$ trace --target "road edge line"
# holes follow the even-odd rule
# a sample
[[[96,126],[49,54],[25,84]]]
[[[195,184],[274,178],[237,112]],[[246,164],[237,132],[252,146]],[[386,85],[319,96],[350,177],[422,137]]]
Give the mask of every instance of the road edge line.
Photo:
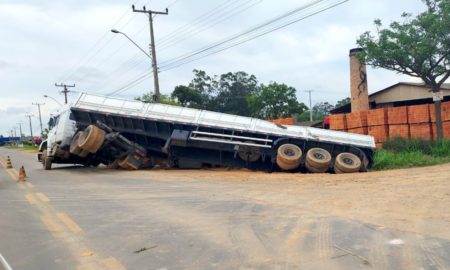
[[[2,255],[0,252],[0,261],[1,265],[6,269],[4,270],[12,270],[11,266],[10,266],[6,260]]]

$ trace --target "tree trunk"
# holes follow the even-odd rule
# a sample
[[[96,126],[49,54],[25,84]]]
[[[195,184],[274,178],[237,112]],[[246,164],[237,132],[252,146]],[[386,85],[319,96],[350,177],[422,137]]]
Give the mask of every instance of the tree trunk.
[[[437,135],[437,139],[439,142],[442,141],[443,137],[443,130],[441,114],[441,100],[439,100],[434,102],[435,104],[435,113],[436,119]],[[433,89],[431,90],[435,93],[439,91],[441,89]]]

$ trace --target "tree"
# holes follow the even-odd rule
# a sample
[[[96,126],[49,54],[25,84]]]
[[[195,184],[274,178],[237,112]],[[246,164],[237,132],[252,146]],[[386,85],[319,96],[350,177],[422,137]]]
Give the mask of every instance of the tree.
[[[160,99],[159,103],[171,105],[179,106],[181,105],[177,100],[173,99],[169,96],[164,94],[160,94]],[[148,94],[144,94],[140,97],[136,97],[135,100],[140,101],[146,103],[154,103],[154,94],[152,93],[146,93]]]
[[[351,103],[351,98],[347,97],[347,98],[340,100],[336,103],[335,108],[338,108]]]
[[[178,87],[177,85],[171,95],[171,98],[178,101],[182,106],[201,109],[206,105],[207,97],[200,92],[193,88],[189,86],[179,85]]]
[[[274,119],[282,117],[290,116],[293,114],[300,114],[307,109],[305,104],[298,102],[296,95],[296,89],[285,84],[279,84],[274,82],[268,85],[261,85],[255,92],[255,93],[248,97],[248,102],[250,110],[252,116],[267,119]]]
[[[176,87],[171,95],[172,99],[177,100],[181,105],[194,108],[204,109],[221,112],[245,116],[250,116],[250,111],[247,100],[247,97],[253,94],[258,86],[258,81],[254,75],[250,75],[244,72],[230,72],[217,76],[218,75],[211,76],[207,75],[205,71],[197,70],[193,70],[194,74],[194,79],[190,82],[188,86],[182,85]]]
[[[241,71],[239,72],[222,74],[219,79],[215,88],[215,92],[216,94],[212,101],[212,106],[221,112],[234,114],[244,116],[250,116],[251,113],[247,99],[250,96],[256,91],[258,84],[256,77]]]
[[[335,107],[327,102],[319,102],[314,105],[312,109],[314,114],[320,117],[317,118],[323,118],[327,115],[328,115],[331,110]],[[317,119],[316,116],[315,119]]]
[[[377,68],[383,68],[422,79],[424,83],[432,89],[435,93],[440,91],[441,86],[450,76],[450,0],[423,0],[427,7],[427,10],[414,17],[410,14],[404,13],[402,16],[404,22],[392,22],[388,28],[383,27],[381,20],[375,20],[375,25],[377,29],[376,37],[370,32],[366,32],[360,36],[357,42],[364,50],[359,56],[362,61]],[[442,140],[441,101],[435,101],[436,119],[438,135],[438,139]]]

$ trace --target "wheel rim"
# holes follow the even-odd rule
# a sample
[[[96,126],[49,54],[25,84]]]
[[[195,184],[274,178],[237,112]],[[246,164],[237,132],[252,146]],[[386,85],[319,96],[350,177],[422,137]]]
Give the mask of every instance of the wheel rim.
[[[284,150],[284,154],[290,157],[295,156],[295,151],[293,151],[293,150],[289,148]]]
[[[323,154],[319,152],[316,152],[313,154],[314,158],[315,158],[319,160],[323,160],[325,159],[325,155],[323,155]]]
[[[354,165],[354,160],[350,158],[346,157],[345,156],[342,160],[344,164],[345,163],[347,165],[352,166],[350,165]]]

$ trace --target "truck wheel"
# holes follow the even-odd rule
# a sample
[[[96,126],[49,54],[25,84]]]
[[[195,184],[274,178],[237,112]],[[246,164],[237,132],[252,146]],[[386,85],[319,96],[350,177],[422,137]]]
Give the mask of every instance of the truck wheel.
[[[320,148],[312,148],[307,152],[306,161],[306,162],[309,166],[310,167],[318,169],[320,171],[328,169],[329,164],[330,164],[332,159],[331,155],[327,150]]]
[[[46,170],[51,170],[52,165],[52,161],[51,157],[48,156],[47,151],[48,150],[44,150],[42,160],[43,168]]]
[[[361,161],[358,156],[355,155],[351,153],[347,153],[345,152],[340,154],[336,157],[335,166],[335,172],[337,168],[337,170],[344,173],[351,173],[358,172],[361,166]]]
[[[334,172],[337,174],[342,174],[345,173],[340,170],[335,166],[334,168]]]
[[[105,131],[93,125],[90,125],[82,132],[78,139],[78,146],[84,150],[85,150],[91,153],[96,153],[103,143],[105,138]]]
[[[244,146],[240,146],[239,150],[238,155],[243,161],[254,162],[255,162],[261,158],[261,155],[255,147]],[[248,141],[247,141],[246,143],[252,143]]]
[[[328,167],[321,168],[317,168],[311,165],[307,162],[305,164],[306,169],[310,172],[313,173],[323,173],[327,172],[328,168]]]
[[[296,145],[292,144],[283,144],[278,148],[277,153],[276,162],[279,167],[284,170],[293,170],[299,167],[302,154],[302,152],[300,148]]]
[[[70,153],[74,155],[79,155],[83,149],[78,146],[78,140],[82,132],[77,132],[72,139],[69,150]]]

